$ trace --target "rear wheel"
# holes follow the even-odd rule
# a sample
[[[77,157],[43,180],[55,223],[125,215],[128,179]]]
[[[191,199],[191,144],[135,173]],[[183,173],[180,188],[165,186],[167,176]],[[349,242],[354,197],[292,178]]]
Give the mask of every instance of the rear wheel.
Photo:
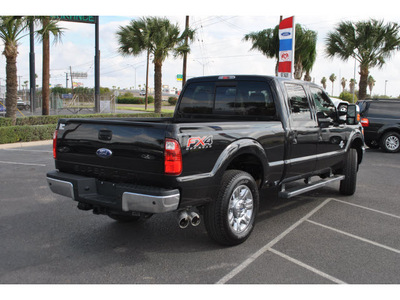
[[[221,244],[230,246],[237,245],[244,242],[250,235],[254,227],[256,215],[258,211],[259,199],[258,189],[255,181],[251,175],[245,172],[237,170],[228,170],[223,176],[221,186],[216,200],[205,207],[204,214],[205,226],[210,237],[215,241]]]
[[[358,166],[357,153],[356,149],[351,148],[348,152],[347,151],[345,165],[343,174],[345,175],[345,179],[341,180],[340,185],[340,193],[344,195],[352,195],[354,194],[356,189],[357,173]]]
[[[395,153],[399,151],[400,149],[400,134],[399,134],[396,132],[389,132],[385,134],[384,134],[381,140],[381,148],[385,151],[391,153]]]

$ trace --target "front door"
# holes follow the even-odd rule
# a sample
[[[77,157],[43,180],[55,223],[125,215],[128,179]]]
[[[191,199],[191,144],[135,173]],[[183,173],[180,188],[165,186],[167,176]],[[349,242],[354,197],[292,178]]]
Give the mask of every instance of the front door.
[[[316,158],[319,129],[318,125],[312,114],[310,107],[310,103],[306,93],[302,85],[293,83],[285,83],[285,86],[288,96],[290,115],[290,125],[288,158],[285,162],[287,171],[286,174],[286,178],[293,177],[304,174],[309,173],[314,171],[316,167]]]

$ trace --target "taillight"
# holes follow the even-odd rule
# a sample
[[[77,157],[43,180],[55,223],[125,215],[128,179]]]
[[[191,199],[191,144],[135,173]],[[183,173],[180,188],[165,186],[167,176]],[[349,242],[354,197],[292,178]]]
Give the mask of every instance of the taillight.
[[[57,157],[57,136],[58,130],[55,130],[54,134],[53,135],[53,158],[56,159]]]
[[[170,139],[166,139],[165,142],[164,162],[165,170],[165,174],[170,175],[180,175],[182,171],[182,160],[181,149],[179,144],[176,140]]]
[[[369,125],[369,119],[365,118],[362,118],[361,121],[362,126],[364,127],[368,127]]]

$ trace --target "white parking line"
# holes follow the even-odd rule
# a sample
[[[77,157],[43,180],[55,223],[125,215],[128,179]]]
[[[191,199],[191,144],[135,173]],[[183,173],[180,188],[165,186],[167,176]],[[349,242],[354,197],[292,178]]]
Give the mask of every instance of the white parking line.
[[[352,203],[351,203],[337,199],[333,198],[330,200],[332,200],[345,204],[353,206],[367,210],[378,213],[392,217],[400,219],[400,216],[399,216],[392,214],[377,210],[363,206]]]
[[[328,229],[333,231],[359,240],[387,250],[400,254],[400,250],[381,244],[378,243],[371,240],[360,237],[344,231],[319,223],[314,221],[308,220],[306,221],[308,222],[318,226]]]
[[[249,257],[230,272],[218,281],[216,284],[224,284],[234,277],[246,268],[252,263],[259,257],[267,251],[270,251],[271,247],[277,243],[297,227],[309,218],[324,206],[331,201],[331,199],[327,199],[298,221],[291,226],[270,242]]]
[[[287,255],[281,252],[271,248],[270,247],[269,251],[285,259],[302,267],[310,271],[335,283],[341,284],[345,284],[347,283],[343,281],[336,278],[317,269],[306,264]]]
[[[45,167],[46,166],[45,164],[41,164],[27,163],[11,162],[4,161],[0,161],[0,163],[9,164],[20,165],[35,166],[41,166]]]

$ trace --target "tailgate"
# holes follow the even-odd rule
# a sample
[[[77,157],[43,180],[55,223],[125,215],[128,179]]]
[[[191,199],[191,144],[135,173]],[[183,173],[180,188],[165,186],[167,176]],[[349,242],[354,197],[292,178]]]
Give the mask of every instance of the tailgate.
[[[140,183],[140,181],[147,181],[154,174],[160,175],[164,173],[164,141],[168,123],[165,119],[156,121],[145,121],[90,119],[68,119],[59,121],[56,147],[57,151],[56,168],[61,171],[116,182],[129,182]]]

